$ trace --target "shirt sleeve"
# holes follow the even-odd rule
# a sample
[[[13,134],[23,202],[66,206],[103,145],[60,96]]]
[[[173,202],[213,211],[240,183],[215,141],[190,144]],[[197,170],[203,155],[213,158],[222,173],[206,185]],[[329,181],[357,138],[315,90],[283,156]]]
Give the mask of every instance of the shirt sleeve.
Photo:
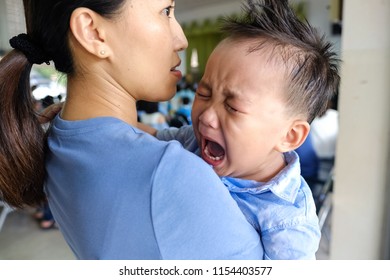
[[[314,213],[308,216],[298,216],[295,218],[283,220],[284,221],[262,232],[262,238],[265,254],[265,259],[278,260],[316,260],[316,253],[319,247],[321,235],[319,228],[318,219],[314,211]],[[293,212],[295,211],[290,207],[289,209]]]
[[[263,250],[259,235],[248,223],[237,205],[212,169],[200,159],[194,155],[184,150],[178,145],[169,144],[167,149],[161,161],[153,179],[152,202],[152,218],[157,242],[163,259],[263,259]]]
[[[171,127],[169,128],[168,128],[160,130],[157,131],[156,138],[162,141],[164,141],[179,140],[175,137],[177,137],[179,130],[180,129],[175,127]]]
[[[196,138],[194,134],[192,125],[188,125],[178,128],[172,127],[158,131],[156,135],[156,138],[162,141],[168,141],[175,140],[177,141],[187,150],[194,153],[198,153],[198,144]]]

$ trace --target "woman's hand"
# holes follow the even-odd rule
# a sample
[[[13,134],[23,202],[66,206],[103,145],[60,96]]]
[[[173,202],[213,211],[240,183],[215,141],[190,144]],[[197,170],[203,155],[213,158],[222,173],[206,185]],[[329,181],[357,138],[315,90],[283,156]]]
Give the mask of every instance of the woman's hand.
[[[64,103],[56,103],[58,104],[53,104],[49,106],[40,112],[37,116],[40,123],[43,124],[47,123],[54,119],[57,114],[61,111],[63,104]]]

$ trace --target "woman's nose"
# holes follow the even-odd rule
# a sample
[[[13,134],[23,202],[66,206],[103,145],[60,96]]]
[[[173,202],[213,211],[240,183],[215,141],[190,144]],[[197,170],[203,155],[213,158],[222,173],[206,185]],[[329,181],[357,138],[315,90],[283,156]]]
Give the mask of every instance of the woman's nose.
[[[174,36],[175,46],[178,51],[180,51],[185,50],[188,46],[188,41],[181,26],[180,25],[175,18],[174,25]]]

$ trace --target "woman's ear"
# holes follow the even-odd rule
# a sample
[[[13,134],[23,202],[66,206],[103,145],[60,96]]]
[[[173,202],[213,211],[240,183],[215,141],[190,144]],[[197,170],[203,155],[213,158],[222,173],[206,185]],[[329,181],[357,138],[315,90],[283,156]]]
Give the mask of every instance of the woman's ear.
[[[105,58],[109,55],[109,50],[106,41],[106,35],[103,23],[105,22],[100,15],[91,10],[87,8],[78,8],[73,11],[70,20],[70,29],[73,35],[79,44],[83,46],[85,50],[92,54],[101,58]]]
[[[310,126],[308,122],[307,121],[299,120],[295,120],[292,124],[289,129],[284,136],[279,144],[276,148],[279,152],[284,152],[291,151],[296,149],[303,144],[307,137],[310,131]]]

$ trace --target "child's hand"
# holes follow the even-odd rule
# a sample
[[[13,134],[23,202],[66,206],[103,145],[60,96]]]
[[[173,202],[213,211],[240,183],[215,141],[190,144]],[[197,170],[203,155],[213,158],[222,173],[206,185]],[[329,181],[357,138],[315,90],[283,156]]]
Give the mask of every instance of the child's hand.
[[[138,128],[149,134],[153,136],[156,136],[157,132],[157,129],[156,129],[151,126],[144,124],[140,122],[137,123],[137,128]]]
[[[64,103],[59,103],[57,104],[53,104],[44,109],[43,111],[38,114],[38,121],[42,124],[48,123],[49,122],[54,119],[57,114],[61,111],[63,104]]]

